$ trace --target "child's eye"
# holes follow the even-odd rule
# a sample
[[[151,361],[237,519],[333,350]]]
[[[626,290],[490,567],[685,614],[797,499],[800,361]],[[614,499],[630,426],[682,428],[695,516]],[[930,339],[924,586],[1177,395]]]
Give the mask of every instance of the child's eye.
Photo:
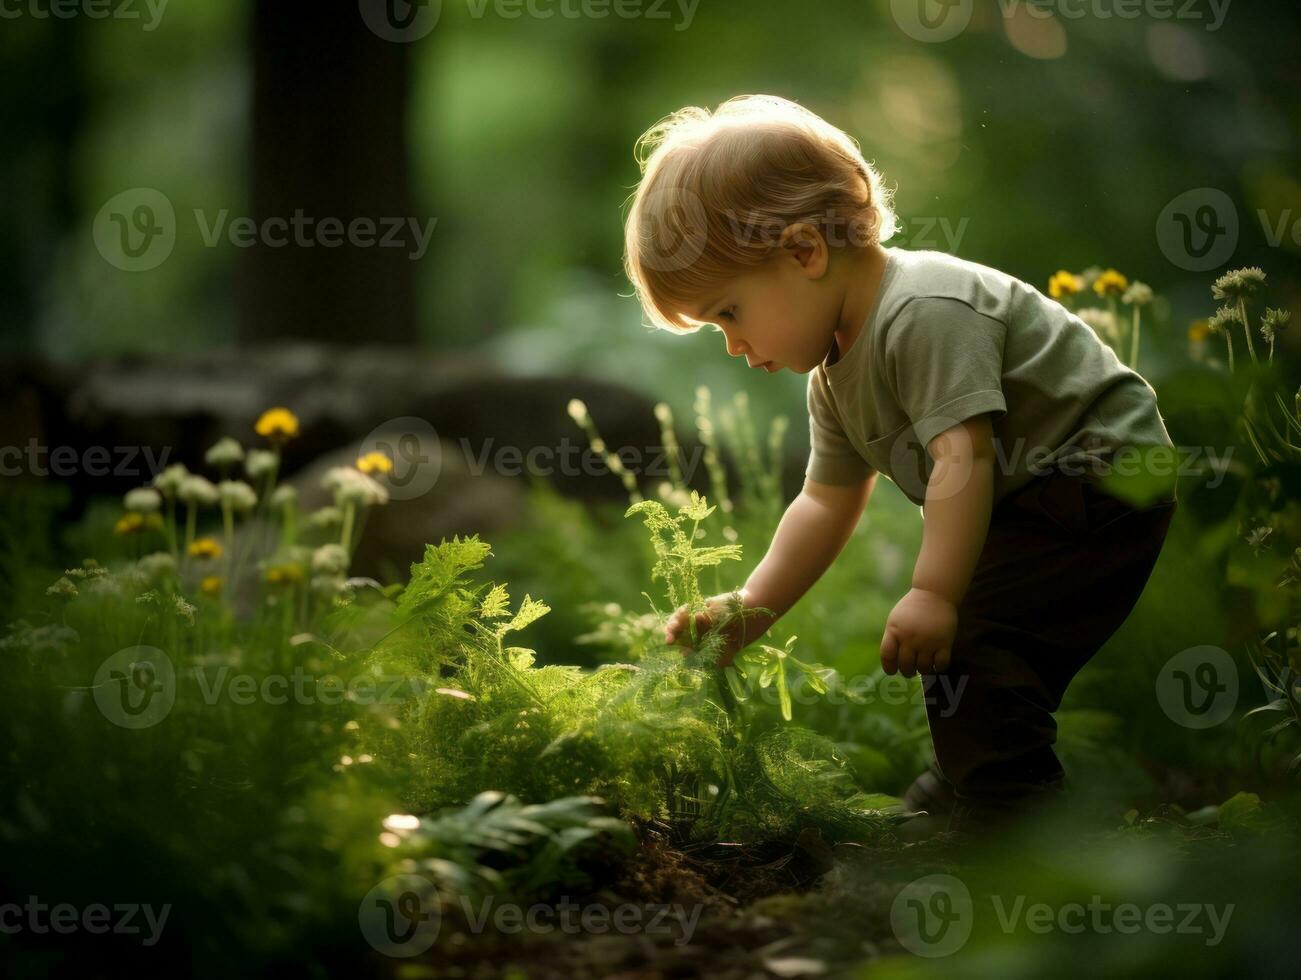
[[[719,314],[720,318],[726,319],[730,321],[735,319],[734,315],[736,307],[732,307],[727,310],[723,311]]]

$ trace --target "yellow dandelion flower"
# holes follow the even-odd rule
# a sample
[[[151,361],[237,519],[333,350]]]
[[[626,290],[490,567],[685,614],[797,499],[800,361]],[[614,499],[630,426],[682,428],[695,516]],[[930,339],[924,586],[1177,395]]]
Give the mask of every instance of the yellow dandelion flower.
[[[298,584],[304,580],[304,574],[301,566],[293,563],[272,566],[266,570],[266,576],[267,583],[276,585],[285,584]]]
[[[385,454],[377,451],[373,451],[360,456],[356,462],[356,469],[363,473],[368,474],[380,473],[385,474],[392,472],[394,466],[392,460]]]
[[[201,592],[206,596],[215,597],[221,594],[223,586],[223,581],[221,577],[217,576],[207,576],[201,580],[199,587]]]
[[[1052,276],[1049,282],[1049,291],[1051,298],[1060,299],[1076,295],[1083,289],[1083,281],[1081,277],[1066,270],[1060,270]]]
[[[1187,333],[1188,339],[1192,342],[1196,343],[1204,341],[1211,333],[1208,320],[1203,319],[1192,322],[1189,327]]]
[[[118,535],[125,535],[140,532],[145,526],[144,515],[137,512],[130,512],[121,516],[117,521],[114,527],[114,533]]]
[[[1120,296],[1129,288],[1129,280],[1115,269],[1109,268],[1099,275],[1093,284],[1094,291],[1100,296]]]
[[[255,424],[255,430],[257,434],[277,443],[286,441],[297,436],[299,432],[299,420],[289,409],[281,407],[277,407],[265,411],[259,418]]]
[[[198,558],[219,558],[223,552],[222,545],[210,536],[194,540],[188,547],[187,551],[189,555]]]

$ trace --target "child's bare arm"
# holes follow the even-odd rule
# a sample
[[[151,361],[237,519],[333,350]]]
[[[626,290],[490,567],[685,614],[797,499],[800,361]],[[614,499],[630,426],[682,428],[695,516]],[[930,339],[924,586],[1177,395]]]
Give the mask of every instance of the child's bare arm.
[[[981,414],[934,437],[928,449],[936,463],[926,492],[923,540],[914,572],[912,586],[944,597],[956,606],[961,601],[975,568],[987,534],[992,506],[994,452],[989,414]]]
[[[994,449],[989,415],[976,416],[937,435],[927,448],[936,463],[927,487],[923,541],[913,576],[912,589],[899,601],[888,616],[881,645],[882,668],[889,674],[901,671],[905,676],[945,671],[950,663],[951,646],[957,623],[957,606],[967,589],[988,532],[993,496]]]
[[[869,498],[877,476],[874,471],[863,483],[844,486],[823,484],[806,480],[804,487],[785,513],[764,558],[748,578],[745,589],[750,598],[746,605],[769,607],[780,617],[787,612],[818,580],[840,553],[857,525]]]
[[[767,607],[776,615],[756,614],[743,617],[744,634],[738,632],[730,641],[718,665],[727,666],[734,653],[761,635],[796,603],[821,576],[839,554],[857,525],[873,489],[877,475],[874,471],[863,483],[842,486],[818,483],[807,479],[801,492],[786,510],[765,556],[751,574],[741,590],[744,608]],[[687,635],[685,610],[678,610],[666,626],[666,639],[670,644]],[[707,626],[709,621],[706,612],[698,625]]]

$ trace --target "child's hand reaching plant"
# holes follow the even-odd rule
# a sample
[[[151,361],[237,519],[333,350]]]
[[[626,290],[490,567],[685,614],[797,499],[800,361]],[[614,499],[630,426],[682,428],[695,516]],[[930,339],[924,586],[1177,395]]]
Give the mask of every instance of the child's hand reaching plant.
[[[670,603],[676,608],[666,624],[665,643],[671,645],[684,640],[684,657],[697,650],[703,663],[713,662],[722,670],[730,665],[737,651],[765,632],[778,617],[773,611],[755,604],[745,589],[705,598],[699,586],[698,577],[701,569],[718,565],[725,560],[740,560],[742,547],[736,544],[697,548],[695,542],[701,534],[699,525],[715,511],[694,489],[686,505],[679,507],[677,517],[671,517],[662,503],[652,500],[640,501],[627,508],[625,516],[640,515],[651,532],[657,559],[651,578],[665,581]]]
[[[751,598],[745,589],[714,596],[704,600],[704,608],[695,612],[693,620],[689,604],[679,607],[669,618],[665,627],[665,642],[670,645],[682,645],[684,655],[699,647],[707,637],[711,639],[710,648],[718,653],[716,667],[725,668],[731,665],[737,653],[765,632],[775,619],[768,609],[750,605]]]

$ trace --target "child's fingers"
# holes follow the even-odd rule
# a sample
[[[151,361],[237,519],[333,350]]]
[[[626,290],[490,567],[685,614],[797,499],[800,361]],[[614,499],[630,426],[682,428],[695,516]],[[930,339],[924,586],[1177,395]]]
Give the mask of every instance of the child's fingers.
[[[947,670],[949,666],[951,657],[951,649],[945,648],[937,652],[934,662],[933,673],[941,673]]]
[[[670,616],[665,627],[665,642],[669,645],[679,644],[685,647],[690,647],[690,635],[687,629],[687,618],[689,614],[687,607],[683,606]],[[697,635],[709,627],[709,618],[707,613],[697,613],[695,617]]]
[[[896,672],[898,663],[898,643],[894,633],[887,629],[883,636],[880,648],[880,654],[882,667],[885,673],[892,675]]]
[[[899,647],[898,660],[898,667],[903,676],[911,678],[915,674],[916,650],[911,646],[907,644],[901,643]]]
[[[690,642],[687,626],[688,608],[683,606],[673,613],[665,623],[664,640],[667,645],[680,644],[689,648]],[[711,627],[712,621],[708,611],[702,611],[695,614],[695,623],[697,635],[706,631]]]
[[[933,673],[933,669],[935,654],[934,649],[927,649],[918,651],[916,659],[916,668],[918,673],[923,674],[928,674]]]

